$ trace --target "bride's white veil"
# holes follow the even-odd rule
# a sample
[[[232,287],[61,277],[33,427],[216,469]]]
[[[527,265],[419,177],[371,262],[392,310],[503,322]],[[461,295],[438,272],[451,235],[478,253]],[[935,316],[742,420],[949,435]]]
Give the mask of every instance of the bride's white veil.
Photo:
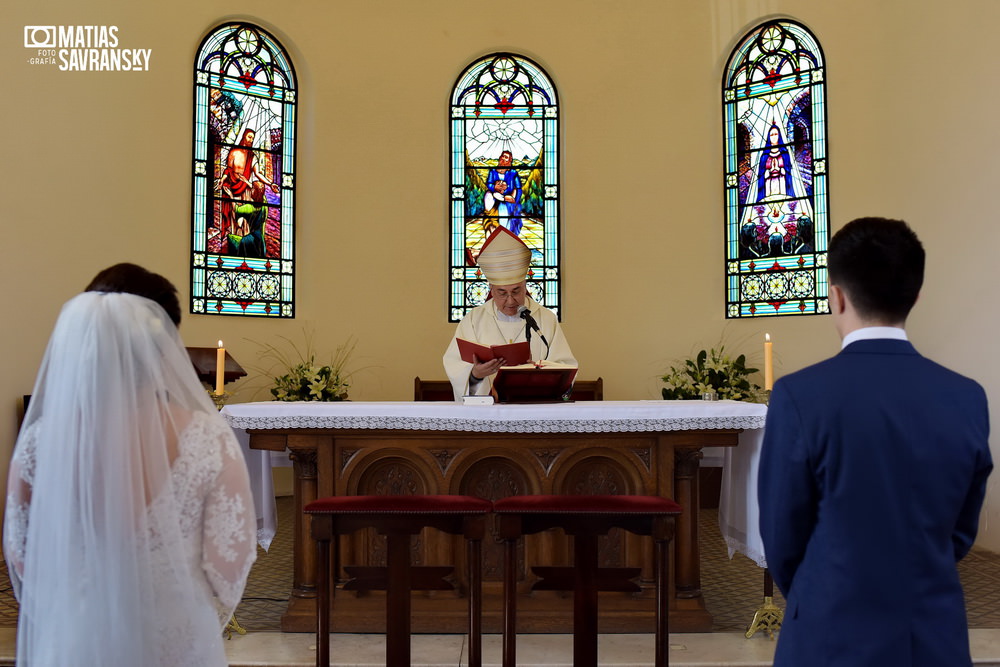
[[[51,336],[16,448],[26,439],[34,440],[34,483],[7,500],[29,507],[21,581],[12,567],[12,576],[21,604],[18,632],[19,660],[31,665],[144,665],[144,653],[162,640],[197,641],[196,637],[163,638],[161,621],[176,613],[186,614],[190,628],[209,628],[208,637],[218,637],[219,623],[215,610],[205,608],[205,583],[191,576],[180,527],[185,519],[170,478],[171,465],[178,453],[178,436],[198,413],[216,413],[196,375],[173,322],[156,302],[133,294],[85,292],[65,303]]]

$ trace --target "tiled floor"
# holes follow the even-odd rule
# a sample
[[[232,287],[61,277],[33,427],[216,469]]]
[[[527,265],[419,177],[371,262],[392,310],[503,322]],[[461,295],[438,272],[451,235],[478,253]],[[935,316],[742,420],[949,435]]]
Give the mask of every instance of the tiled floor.
[[[748,641],[742,633],[672,634],[669,662],[672,667],[762,667],[771,665],[775,642],[765,637],[756,636]],[[275,633],[258,633],[232,640],[227,649],[231,667],[260,667],[265,666],[310,667],[315,664],[313,636]],[[572,638],[568,635],[522,635],[518,642],[518,665],[538,667],[572,667]],[[599,661],[602,667],[646,667],[653,663],[653,643],[651,635],[601,635],[599,647]],[[332,664],[338,667],[364,667],[385,664],[382,635],[333,635],[331,644]],[[412,643],[412,664],[427,667],[463,667],[467,664],[461,636],[414,635]],[[971,638],[974,663],[979,667],[1000,667],[1000,630],[972,630]],[[500,664],[501,647],[499,635],[484,636],[483,667],[494,667]]]
[[[775,643],[760,632],[749,640],[743,634],[762,596],[762,573],[751,561],[739,555],[730,561],[717,527],[717,513],[713,510],[701,510],[701,531],[702,581],[706,604],[716,620],[713,634],[671,634],[670,664],[674,667],[755,667],[771,664]],[[235,637],[225,643],[231,667],[294,667],[315,665],[315,635],[283,633],[277,631],[291,584],[291,502],[279,498],[279,531],[268,553],[260,552],[237,615],[249,634]],[[958,566],[966,592],[974,660],[977,665],[1000,667],[1000,555],[976,549]],[[549,667],[571,666],[572,640],[570,635],[520,635],[518,642],[519,664]],[[464,635],[414,635],[412,642],[413,665],[454,667],[466,664]],[[652,665],[653,647],[652,635],[602,635],[600,639],[600,664],[618,667]],[[385,664],[383,635],[333,635],[330,647],[334,665],[356,667]],[[0,666],[13,664],[17,611],[4,570],[0,577],[0,617]],[[499,665],[501,643],[498,635],[484,636],[484,666]],[[779,595],[775,602],[783,606]]]
[[[671,634],[670,666],[675,667],[765,667],[771,665],[775,643],[768,638],[759,636],[746,640],[742,633]],[[267,632],[254,632],[225,643],[230,667],[311,667],[315,664],[314,635]],[[537,667],[571,667],[571,637],[567,635],[526,635],[518,639],[519,665]],[[604,667],[645,667],[652,664],[652,639],[650,635],[602,635],[600,639],[600,664]],[[332,664],[336,667],[372,667],[385,665],[382,635],[332,635]],[[414,635],[412,643],[412,665],[423,667],[465,667],[463,636]],[[974,662],[977,667],[1000,667],[1000,630],[975,629],[970,632]],[[15,627],[2,627],[0,631],[0,667],[14,666]],[[497,667],[500,663],[500,638],[494,635],[484,636],[483,667]]]

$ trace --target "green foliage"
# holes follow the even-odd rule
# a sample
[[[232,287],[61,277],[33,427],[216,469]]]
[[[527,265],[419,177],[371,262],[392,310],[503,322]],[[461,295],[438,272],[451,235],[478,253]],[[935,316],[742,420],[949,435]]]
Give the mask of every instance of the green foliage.
[[[544,185],[542,175],[543,171],[541,168],[541,158],[539,158],[534,168],[528,172],[528,175],[523,179],[521,204],[522,208],[522,214],[526,216],[541,218],[544,216]]]
[[[466,202],[465,201],[466,215],[472,217],[481,216],[484,212],[484,206],[483,199],[486,188],[485,182],[476,169],[466,168],[465,190]]]
[[[740,400],[752,400],[760,389],[759,385],[750,382],[748,376],[759,371],[757,368],[746,368],[745,354],[733,359],[726,353],[723,345],[717,349],[703,350],[698,353],[695,359],[688,359],[678,366],[673,367],[661,378],[666,386],[661,390],[664,400],[694,399],[701,398],[703,393],[715,391],[719,399]]]
[[[321,365],[316,362],[316,356],[312,350],[312,335],[307,331],[305,346],[302,350],[290,339],[280,336],[292,349],[294,357],[271,343],[259,344],[263,349],[261,359],[271,359],[272,365],[277,364],[280,368],[279,372],[272,375],[273,385],[270,390],[271,395],[278,401],[347,401],[350,375],[345,368],[356,346],[356,341],[350,339],[342,345],[338,347],[330,363]]]
[[[275,399],[281,401],[341,401],[347,398],[349,385],[334,368],[328,365],[320,366],[315,365],[314,357],[310,357],[307,361],[297,364],[290,368],[288,373],[274,378],[274,385],[270,390]]]

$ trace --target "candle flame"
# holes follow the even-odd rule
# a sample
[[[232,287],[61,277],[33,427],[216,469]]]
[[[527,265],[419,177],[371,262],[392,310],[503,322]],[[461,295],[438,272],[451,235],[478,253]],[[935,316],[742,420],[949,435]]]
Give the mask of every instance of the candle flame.
[[[223,342],[224,341],[220,340],[218,342],[218,347],[221,348],[223,347]]]
[[[765,333],[765,340],[766,342],[770,342],[770,338],[769,333]],[[220,342],[220,347],[221,345],[221,340]]]

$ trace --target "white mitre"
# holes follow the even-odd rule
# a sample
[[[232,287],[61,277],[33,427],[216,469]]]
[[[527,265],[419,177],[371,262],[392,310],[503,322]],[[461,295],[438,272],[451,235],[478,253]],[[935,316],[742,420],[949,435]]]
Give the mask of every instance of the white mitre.
[[[490,284],[495,285],[512,285],[520,282],[525,279],[530,265],[531,251],[519,237],[504,227],[498,227],[486,240],[477,259],[477,263]]]

